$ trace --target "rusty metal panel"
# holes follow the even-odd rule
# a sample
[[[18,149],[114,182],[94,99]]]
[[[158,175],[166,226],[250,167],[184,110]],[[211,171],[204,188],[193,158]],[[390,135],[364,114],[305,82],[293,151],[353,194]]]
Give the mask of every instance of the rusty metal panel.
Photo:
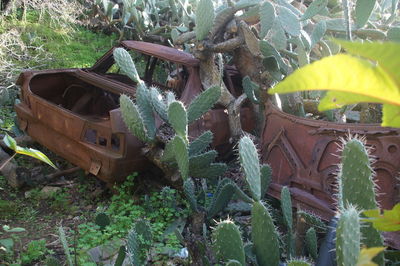
[[[341,124],[323,121],[299,118],[282,112],[268,102],[266,110],[266,124],[262,136],[262,161],[270,164],[273,170],[273,181],[269,194],[278,198],[282,186],[289,186],[296,204],[319,215],[324,219],[328,219],[335,213],[336,174],[338,170],[339,156],[338,148],[339,138],[344,137],[349,133],[367,137],[367,145],[371,147],[372,155],[376,161],[373,165],[376,175],[376,180],[378,187],[378,201],[383,209],[393,208],[394,204],[400,201],[400,183],[398,176],[400,169],[400,130],[391,128],[383,128],[376,124]]]

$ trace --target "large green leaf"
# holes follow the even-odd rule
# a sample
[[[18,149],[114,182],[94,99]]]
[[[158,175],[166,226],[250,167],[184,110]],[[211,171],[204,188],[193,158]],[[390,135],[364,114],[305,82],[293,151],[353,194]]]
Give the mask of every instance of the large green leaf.
[[[400,231],[400,203],[399,203],[394,206],[392,210],[384,210],[382,215],[379,209],[372,210],[368,210],[363,212],[365,216],[369,217],[363,220],[368,222],[372,222],[374,227],[379,230],[384,231]]]
[[[351,42],[339,40],[335,40],[335,42],[341,45],[347,52],[367,58],[377,62],[395,81],[400,88],[400,61],[398,57],[400,53],[400,43],[390,42],[385,42],[383,43],[379,42],[365,43],[355,42]]]
[[[38,150],[31,148],[27,148],[18,146],[16,142],[13,138],[6,134],[3,139],[3,141],[10,149],[14,150],[17,154],[21,154],[29,156],[37,159],[41,161],[46,163],[56,169],[58,168],[52,163],[52,162],[45,154]]]
[[[374,102],[379,102],[397,105],[400,105],[400,91],[393,80],[380,65],[373,64],[369,61],[344,54],[341,54],[333,56],[327,57],[313,63],[297,70],[283,81],[270,90],[270,93],[289,93],[297,91],[314,90],[327,90],[347,92],[364,96],[370,97],[369,99],[375,98]],[[355,102],[349,98],[348,101]],[[335,102],[334,97],[331,101]],[[343,103],[348,105],[348,102]]]
[[[357,27],[361,28],[365,25],[369,18],[372,12],[375,5],[376,0],[357,0],[355,10],[355,20]]]
[[[400,42],[400,27],[391,27],[387,32],[387,36],[388,40],[398,42]]]

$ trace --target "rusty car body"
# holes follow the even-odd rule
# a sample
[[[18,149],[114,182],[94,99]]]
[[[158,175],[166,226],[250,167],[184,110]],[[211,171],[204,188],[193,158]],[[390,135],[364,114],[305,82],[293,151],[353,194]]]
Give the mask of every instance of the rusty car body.
[[[140,171],[150,167],[149,162],[142,154],[143,143],[129,133],[122,120],[119,105],[119,95],[124,94],[135,96],[135,83],[126,76],[115,71],[113,55],[115,47],[110,50],[90,68],[84,69],[70,69],[31,71],[27,71],[21,74],[17,82],[21,87],[21,102],[15,106],[18,117],[20,127],[35,140],[72,163],[93,174],[109,184],[119,181],[134,171]],[[172,89],[179,99],[187,104],[203,90],[199,74],[199,62],[191,54],[168,47],[150,43],[135,41],[123,41],[116,47],[122,47],[129,51],[133,51],[135,56],[143,56],[142,78],[147,84],[156,86],[162,89]],[[197,136],[205,130],[210,130],[214,133],[213,146],[221,150],[229,144],[229,127],[226,113],[223,108],[217,107],[204,115],[202,119],[190,125],[189,132],[191,137]],[[169,88],[156,77],[155,68],[164,71],[167,67],[182,68],[184,73],[179,77],[181,86]],[[236,94],[233,80],[238,73],[234,68],[226,68],[225,81],[229,89]],[[250,131],[254,125],[250,110],[242,110],[243,127]]]

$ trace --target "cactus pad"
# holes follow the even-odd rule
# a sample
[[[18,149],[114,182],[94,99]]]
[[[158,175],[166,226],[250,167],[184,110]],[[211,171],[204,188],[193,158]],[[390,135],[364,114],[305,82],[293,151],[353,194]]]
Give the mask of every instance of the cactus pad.
[[[219,99],[221,95],[221,88],[218,86],[213,86],[204,91],[193,100],[190,105],[188,109],[188,123],[191,123],[198,119],[205,113],[211,109]]]
[[[251,215],[252,230],[251,234],[258,265],[263,265],[278,266],[280,258],[278,234],[275,227],[271,216],[268,210],[262,203],[258,201],[253,204]]]
[[[239,262],[243,265],[245,265],[245,256],[243,244],[240,232],[238,227],[230,220],[219,222],[213,232],[213,238],[214,242],[213,244],[216,257],[220,260],[226,261],[231,260],[235,260]]]
[[[130,55],[125,49],[121,48],[116,48],[113,52],[114,59],[123,72],[124,73],[135,82],[140,83],[142,82],[139,76],[134,63]]]
[[[248,184],[253,199],[257,201],[261,199],[261,187],[260,168],[258,155],[256,147],[252,141],[249,137],[246,136],[241,138],[239,142],[239,152],[240,162],[245,174],[247,184]]]
[[[129,97],[125,95],[121,95],[120,98],[120,105],[122,117],[124,122],[127,126],[131,133],[139,139],[144,142],[150,141],[150,140],[147,135],[147,132],[144,125],[143,120],[138,108]]]

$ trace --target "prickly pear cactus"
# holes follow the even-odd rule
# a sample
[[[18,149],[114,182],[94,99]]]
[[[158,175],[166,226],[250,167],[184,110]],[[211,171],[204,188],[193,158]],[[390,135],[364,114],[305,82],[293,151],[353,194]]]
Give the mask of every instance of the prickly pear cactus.
[[[187,142],[188,126],[188,122],[187,113],[185,108],[182,102],[176,101],[169,104],[168,111],[168,120],[171,125],[179,136],[184,139],[187,144],[188,140]]]
[[[336,250],[337,266],[352,266],[356,265],[360,252],[361,239],[360,226],[359,212],[352,205],[348,205],[341,213],[339,219],[336,231]]]
[[[277,232],[271,216],[268,210],[261,202],[257,201],[253,205],[251,213],[252,225],[252,230],[251,234],[258,265],[268,265],[275,266],[279,265],[280,256],[279,247],[278,233]]]
[[[191,123],[198,119],[205,113],[213,107],[216,102],[217,102],[221,95],[221,88],[218,86],[213,86],[204,91],[193,100],[190,105],[188,109],[188,123]]]
[[[200,0],[197,6],[196,15],[196,29],[195,27],[196,36],[197,40],[203,40],[207,36],[213,25],[215,16],[213,2],[210,0]]]
[[[361,139],[351,138],[347,142],[344,141],[343,146],[342,157],[339,176],[338,174],[339,192],[339,207],[343,209],[351,204],[362,210],[375,209],[378,207],[376,199],[375,188],[375,184],[373,180],[374,173],[370,164],[369,153]],[[379,232],[371,224],[367,224],[360,229],[363,236],[362,244],[371,247],[383,246],[383,241]],[[384,265],[384,258],[382,253],[373,260],[380,265]]]
[[[295,255],[294,241],[293,226],[293,221],[292,204],[291,197],[289,189],[286,186],[282,188],[281,193],[281,207],[285,224],[287,228],[287,252],[290,258],[294,257]]]
[[[338,177],[339,187],[339,206],[344,209],[348,204],[352,204],[361,209],[377,209],[377,203],[375,197],[375,185],[373,179],[373,171],[370,164],[370,160],[368,152],[361,140],[354,138],[343,143],[343,151],[342,151],[340,172]]]
[[[235,260],[239,262],[243,265],[245,265],[245,255],[243,243],[239,229],[233,222],[233,221],[228,219],[219,223],[216,227],[213,232],[213,245],[215,254],[218,259],[224,261]]]
[[[142,82],[139,76],[134,63],[130,55],[125,49],[121,48],[115,48],[113,52],[114,59],[124,73],[130,78],[134,81],[138,83],[142,83]]]
[[[305,239],[306,243],[306,247],[309,254],[315,262],[317,260],[318,254],[318,250],[317,237],[315,229],[312,227],[307,230]]]
[[[257,150],[253,142],[249,137],[246,136],[241,138],[239,142],[239,152],[240,162],[245,174],[246,180],[252,196],[255,201],[261,200],[261,181],[260,174],[261,176],[260,169],[259,160]]]
[[[206,131],[203,133],[197,138],[189,144],[189,155],[192,156],[198,155],[207,149],[209,145],[211,145],[213,139],[213,135],[211,131]]]
[[[208,210],[207,216],[210,218],[214,216],[219,212],[223,210],[228,204],[234,194],[236,186],[230,179],[226,178],[219,183],[219,184],[213,198]]]
[[[150,140],[148,136],[147,131],[144,125],[142,116],[140,113],[138,108],[129,97],[125,95],[121,95],[120,98],[120,105],[122,117],[124,122],[130,131],[134,135],[142,141],[145,142],[151,141]]]

